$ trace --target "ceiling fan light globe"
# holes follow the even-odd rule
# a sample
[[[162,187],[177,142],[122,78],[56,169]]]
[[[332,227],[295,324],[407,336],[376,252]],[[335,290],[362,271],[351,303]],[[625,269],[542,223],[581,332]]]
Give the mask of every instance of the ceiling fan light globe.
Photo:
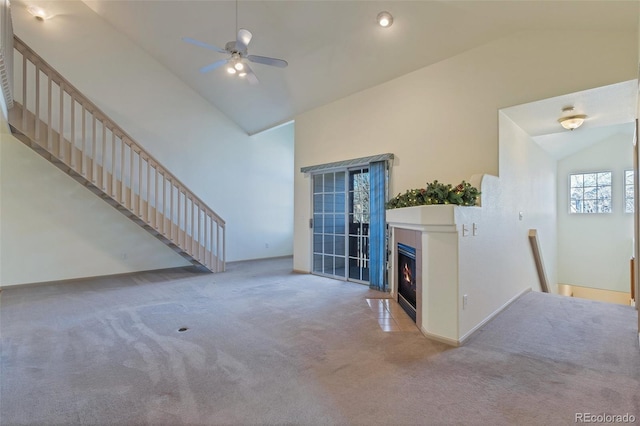
[[[241,62],[237,62],[236,64],[235,62],[234,68],[238,71],[242,71],[244,68],[244,64]]]
[[[236,73],[236,69],[234,67],[230,66],[231,67],[227,67],[227,72],[230,74],[234,74]]]
[[[237,76],[242,77],[246,77],[247,73],[245,72],[241,72],[237,74],[239,75]]]

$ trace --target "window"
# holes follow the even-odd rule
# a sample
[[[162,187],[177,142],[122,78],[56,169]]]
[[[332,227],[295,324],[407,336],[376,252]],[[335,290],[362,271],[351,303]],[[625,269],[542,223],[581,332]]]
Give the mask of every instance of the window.
[[[611,172],[596,172],[592,173],[570,174],[570,213],[575,214],[611,213]]]
[[[624,186],[625,194],[625,213],[634,213],[634,170],[625,170]]]

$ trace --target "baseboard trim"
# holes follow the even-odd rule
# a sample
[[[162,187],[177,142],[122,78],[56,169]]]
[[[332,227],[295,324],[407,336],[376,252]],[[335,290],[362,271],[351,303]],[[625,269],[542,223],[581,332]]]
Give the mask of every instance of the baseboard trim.
[[[463,345],[466,340],[475,332],[480,328],[486,324],[505,309],[514,302],[525,294],[531,291],[531,288],[526,288],[506,302],[493,312],[477,325],[459,339],[459,345]]]
[[[420,327],[420,331],[421,331],[423,335],[429,339],[437,341],[446,344],[450,346],[457,347],[461,346],[461,343],[457,340],[449,338],[435,334],[427,332],[424,328]]]

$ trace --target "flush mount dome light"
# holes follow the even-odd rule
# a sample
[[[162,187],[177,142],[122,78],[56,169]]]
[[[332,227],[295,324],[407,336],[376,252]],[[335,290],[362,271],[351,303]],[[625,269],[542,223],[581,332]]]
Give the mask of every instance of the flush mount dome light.
[[[582,125],[587,116],[583,114],[573,114],[574,109],[573,105],[568,107],[564,107],[562,111],[564,116],[558,119],[558,121],[562,126],[564,128],[571,131],[576,129]]]
[[[382,27],[386,28],[391,26],[393,22],[393,17],[389,12],[383,11],[384,12],[380,12],[377,16],[377,23]]]
[[[27,11],[38,20],[42,21],[48,18],[46,11],[42,8],[37,6],[31,5],[27,6]]]

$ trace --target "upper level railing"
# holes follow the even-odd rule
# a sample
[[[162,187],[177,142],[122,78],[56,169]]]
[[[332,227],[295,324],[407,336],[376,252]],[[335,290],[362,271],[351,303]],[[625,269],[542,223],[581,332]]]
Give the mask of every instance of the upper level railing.
[[[197,262],[214,272],[225,270],[225,222],[211,209],[128,135],[112,120],[17,37],[14,37],[14,80],[14,117],[19,116],[18,123],[10,123],[61,162],[142,221]]]

